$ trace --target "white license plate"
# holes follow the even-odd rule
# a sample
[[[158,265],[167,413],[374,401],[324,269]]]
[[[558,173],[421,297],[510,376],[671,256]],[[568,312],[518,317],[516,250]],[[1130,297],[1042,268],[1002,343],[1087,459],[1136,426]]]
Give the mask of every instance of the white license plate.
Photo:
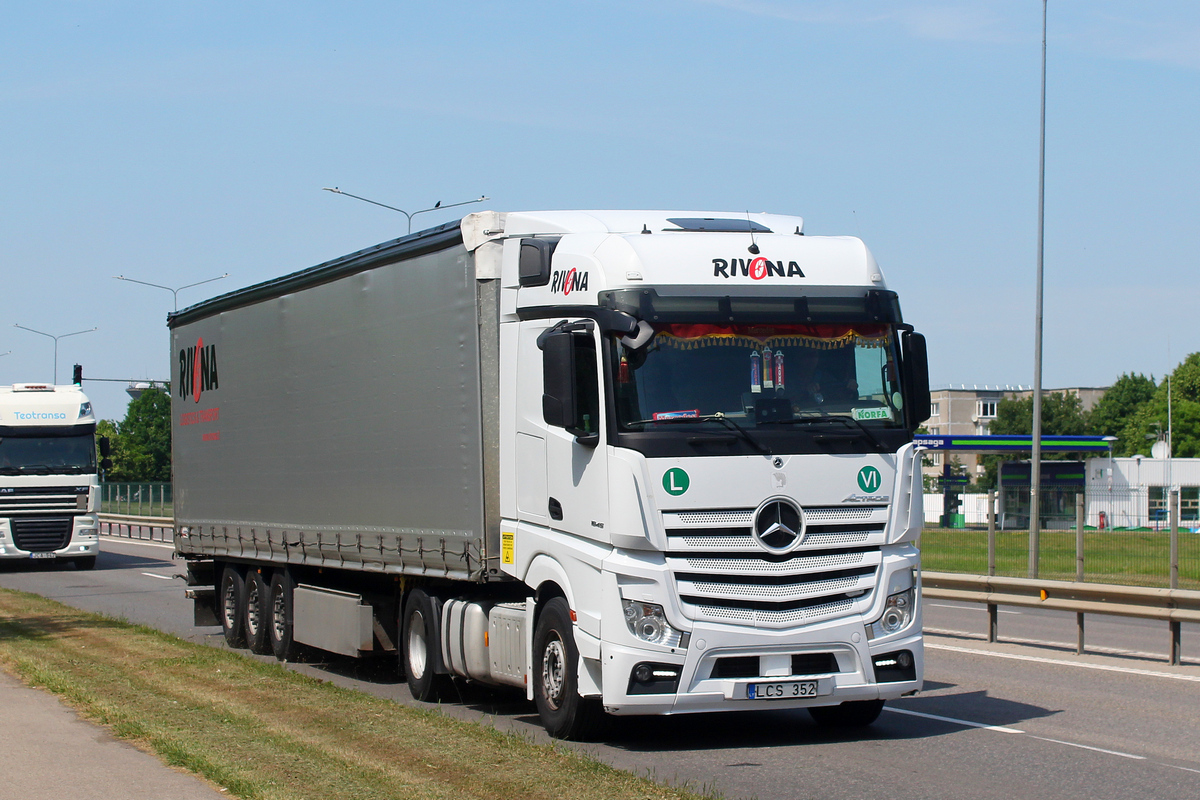
[[[57,555],[53,552],[34,552],[30,554],[30,559],[54,559]]]
[[[814,680],[808,681],[791,681],[752,683],[747,685],[747,699],[798,699],[818,696],[818,682]]]

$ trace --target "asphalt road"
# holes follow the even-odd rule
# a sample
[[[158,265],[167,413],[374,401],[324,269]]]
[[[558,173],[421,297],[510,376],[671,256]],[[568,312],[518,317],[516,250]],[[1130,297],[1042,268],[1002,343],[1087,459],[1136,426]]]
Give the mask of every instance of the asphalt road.
[[[726,797],[777,800],[800,798],[886,798],[890,800],[1056,798],[1197,798],[1200,789],[1200,626],[1184,626],[1184,665],[1166,665],[1167,635],[1164,623],[1088,616],[1088,654],[1074,655],[1075,615],[1002,608],[999,643],[983,642],[987,616],[978,606],[926,601],[927,642],[926,682],[923,694],[891,703],[867,734],[835,736],[813,725],[806,713],[792,711],[620,719],[603,743],[578,746],[603,761],[656,779],[715,791]],[[190,603],[183,598],[182,565],[172,560],[170,546],[105,539],[97,568],[90,572],[25,568],[0,572],[0,585],[39,593],[72,605],[160,628],[191,640],[224,647],[219,629],[193,627]],[[465,686],[461,703],[442,706],[452,716],[489,722],[537,740],[546,740],[532,706],[519,694]],[[334,658],[325,664],[297,666],[301,670],[404,703],[414,703],[391,661]]]

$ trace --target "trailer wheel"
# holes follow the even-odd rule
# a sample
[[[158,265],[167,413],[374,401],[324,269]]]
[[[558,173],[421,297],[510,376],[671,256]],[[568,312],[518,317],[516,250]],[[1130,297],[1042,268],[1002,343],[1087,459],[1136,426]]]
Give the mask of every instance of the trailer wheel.
[[[77,570],[90,570],[95,567],[97,558],[96,556],[88,556],[74,559],[74,565]]]
[[[232,565],[226,565],[222,572],[218,601],[219,617],[225,640],[230,647],[239,648],[246,645],[244,622],[245,610],[245,584],[244,577],[238,568]]]
[[[278,660],[288,662],[303,661],[307,650],[293,640],[294,616],[293,607],[295,581],[286,570],[277,570],[272,576],[269,586],[266,625],[270,649]]]
[[[563,597],[554,597],[541,610],[535,629],[533,675],[529,677],[534,683],[534,697],[543,725],[552,737],[570,740],[584,740],[592,737],[598,733],[604,720],[604,714],[600,701],[581,697],[578,693],[578,670],[579,655],[574,639],[569,606]]]
[[[433,599],[421,588],[409,592],[405,601],[401,629],[403,672],[413,698],[422,702],[437,702],[449,687],[450,676],[436,673],[437,650],[440,646]]]
[[[834,729],[851,729],[869,726],[878,718],[885,704],[885,700],[870,700],[866,701],[848,701],[835,706],[821,706],[808,708],[808,712],[815,722],[822,727]]]
[[[250,569],[245,578],[245,637],[249,648],[253,653],[263,655],[272,653],[273,649],[268,630],[271,625],[271,592],[269,583],[257,569]]]

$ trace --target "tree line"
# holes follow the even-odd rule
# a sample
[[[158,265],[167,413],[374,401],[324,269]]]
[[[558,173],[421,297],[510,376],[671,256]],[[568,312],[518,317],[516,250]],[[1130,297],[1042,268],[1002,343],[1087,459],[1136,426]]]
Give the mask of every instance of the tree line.
[[[1113,436],[1112,453],[1114,457],[1149,456],[1154,442],[1165,438],[1169,429],[1173,429],[1172,456],[1177,457],[1200,457],[1200,352],[1190,355],[1160,382],[1139,373],[1123,373],[1090,411],[1084,411],[1079,396],[1063,392],[1044,394],[1042,404],[1042,435],[1086,435]],[[996,417],[989,427],[989,433],[999,435],[1032,434],[1033,401],[1031,397],[1001,399],[997,405]],[[1000,456],[986,456],[983,460],[987,473],[977,487],[983,490],[995,488],[998,465],[1004,458]],[[1072,454],[1044,453],[1044,459],[1073,458]]]
[[[125,418],[119,423],[112,420],[101,420],[97,425],[97,436],[107,436],[110,441],[110,455],[113,465],[104,478],[110,482],[165,482],[171,480],[171,399],[167,392],[155,388],[143,392],[129,404]]]

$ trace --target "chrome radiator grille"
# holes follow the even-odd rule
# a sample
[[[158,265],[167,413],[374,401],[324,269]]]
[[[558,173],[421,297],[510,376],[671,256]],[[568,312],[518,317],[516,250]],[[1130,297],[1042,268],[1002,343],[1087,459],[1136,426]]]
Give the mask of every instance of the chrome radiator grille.
[[[807,530],[803,541],[786,555],[773,554],[758,545],[752,530],[754,509],[707,510],[663,513],[668,543],[667,562],[686,612],[694,619],[740,623],[762,627],[782,627],[802,622],[816,622],[852,613],[869,605],[878,577],[888,513],[887,506],[804,508]]]

